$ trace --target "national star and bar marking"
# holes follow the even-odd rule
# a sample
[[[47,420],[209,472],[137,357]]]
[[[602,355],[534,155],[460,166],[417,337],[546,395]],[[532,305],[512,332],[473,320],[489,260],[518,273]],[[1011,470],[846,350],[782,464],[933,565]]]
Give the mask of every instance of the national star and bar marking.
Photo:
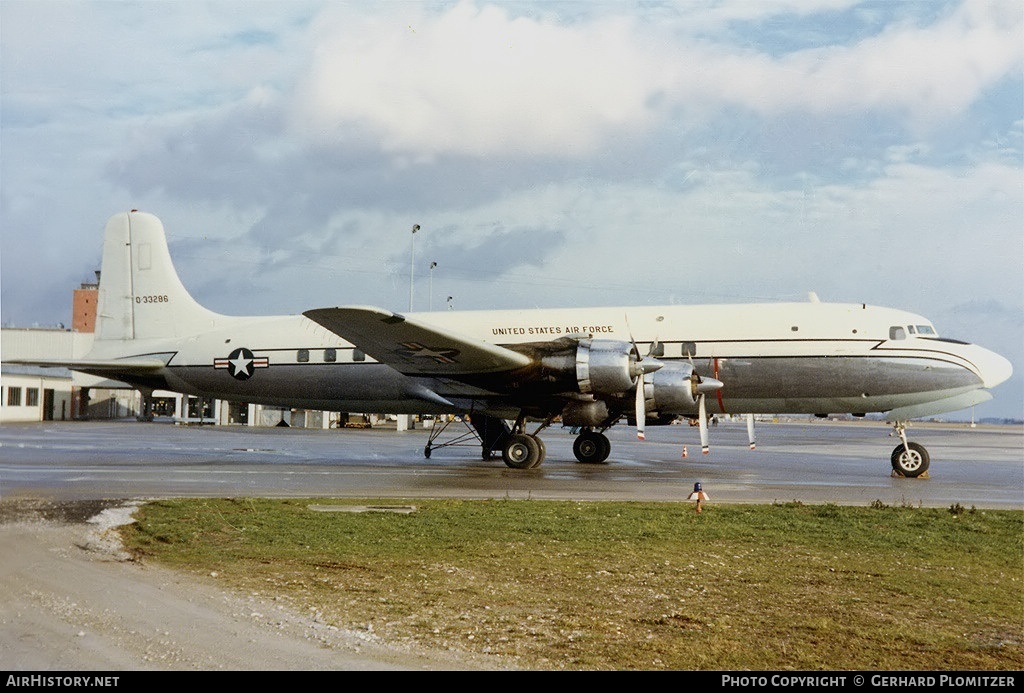
[[[396,353],[407,358],[431,358],[440,364],[450,364],[457,363],[456,357],[460,353],[458,349],[439,347],[427,347],[421,344],[414,342],[407,342],[399,344],[402,348],[396,350]]]
[[[257,357],[248,348],[238,348],[231,352],[227,358],[215,358],[214,367],[218,369],[227,369],[231,376],[239,380],[245,380],[251,377],[257,368],[269,368],[269,357]]]

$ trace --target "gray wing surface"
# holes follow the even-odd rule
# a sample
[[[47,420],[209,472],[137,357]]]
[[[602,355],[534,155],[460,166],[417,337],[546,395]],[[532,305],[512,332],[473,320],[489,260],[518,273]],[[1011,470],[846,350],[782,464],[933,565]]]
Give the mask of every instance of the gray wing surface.
[[[351,343],[378,361],[386,364],[406,375],[458,378],[462,376],[510,371],[529,366],[532,362],[529,356],[492,344],[379,308],[368,306],[348,306],[305,311],[303,315]]]

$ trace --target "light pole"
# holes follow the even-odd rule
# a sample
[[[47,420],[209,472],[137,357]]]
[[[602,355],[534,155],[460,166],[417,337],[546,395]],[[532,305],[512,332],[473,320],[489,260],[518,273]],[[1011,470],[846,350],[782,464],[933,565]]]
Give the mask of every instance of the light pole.
[[[410,260],[410,278],[409,301],[409,310],[411,313],[413,309],[414,293],[414,273],[415,251],[415,235],[420,229],[420,224],[413,224],[411,231]],[[398,430],[403,431],[408,430],[413,427],[414,415],[410,414],[398,415]]]
[[[430,271],[429,275],[428,290],[428,310],[432,312],[432,283],[433,271],[437,265],[437,261],[432,261],[429,267]]]
[[[415,235],[420,229],[420,224],[414,224],[411,231],[410,269],[410,283],[409,306],[409,311],[413,311],[414,283],[414,245]]]

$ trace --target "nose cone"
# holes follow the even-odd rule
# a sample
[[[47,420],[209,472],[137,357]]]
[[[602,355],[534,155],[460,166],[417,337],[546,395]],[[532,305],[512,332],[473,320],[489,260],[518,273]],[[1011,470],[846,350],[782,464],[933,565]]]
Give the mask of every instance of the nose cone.
[[[1013,370],[1012,365],[1009,360],[996,353],[977,346],[977,353],[973,358],[986,388],[992,388],[1006,381],[1011,377]]]
[[[654,372],[662,368],[665,364],[652,357],[648,357],[637,363],[640,369],[643,374]]]

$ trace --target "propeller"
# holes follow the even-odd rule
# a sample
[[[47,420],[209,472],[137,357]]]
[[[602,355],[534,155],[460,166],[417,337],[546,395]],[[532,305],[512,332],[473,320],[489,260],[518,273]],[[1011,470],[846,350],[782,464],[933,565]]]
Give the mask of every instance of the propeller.
[[[706,402],[706,397],[708,393],[717,391],[724,387],[724,383],[715,378],[707,377],[701,377],[694,372],[693,375],[698,405],[698,419],[700,434],[702,454],[709,454],[708,429],[708,420]]]
[[[720,390],[724,385],[723,381],[710,377],[702,377],[693,370],[693,352],[687,351],[691,367],[692,386],[698,405],[698,420],[701,444],[702,454],[709,454],[708,421],[706,403],[706,393]]]
[[[628,314],[625,318],[636,358],[633,367],[636,379],[635,398],[635,416],[637,437],[639,441],[645,440],[646,407],[645,394],[645,375],[659,370],[664,364],[653,357],[658,344],[657,337],[652,343],[646,357],[641,356],[640,350],[629,326]]]
[[[645,440],[646,402],[645,391],[645,376],[662,368],[664,364],[649,354],[654,353],[657,342],[656,340],[652,345],[647,357],[641,357],[637,350],[637,360],[635,366],[637,371],[635,394],[635,412],[637,436],[639,440]]]

